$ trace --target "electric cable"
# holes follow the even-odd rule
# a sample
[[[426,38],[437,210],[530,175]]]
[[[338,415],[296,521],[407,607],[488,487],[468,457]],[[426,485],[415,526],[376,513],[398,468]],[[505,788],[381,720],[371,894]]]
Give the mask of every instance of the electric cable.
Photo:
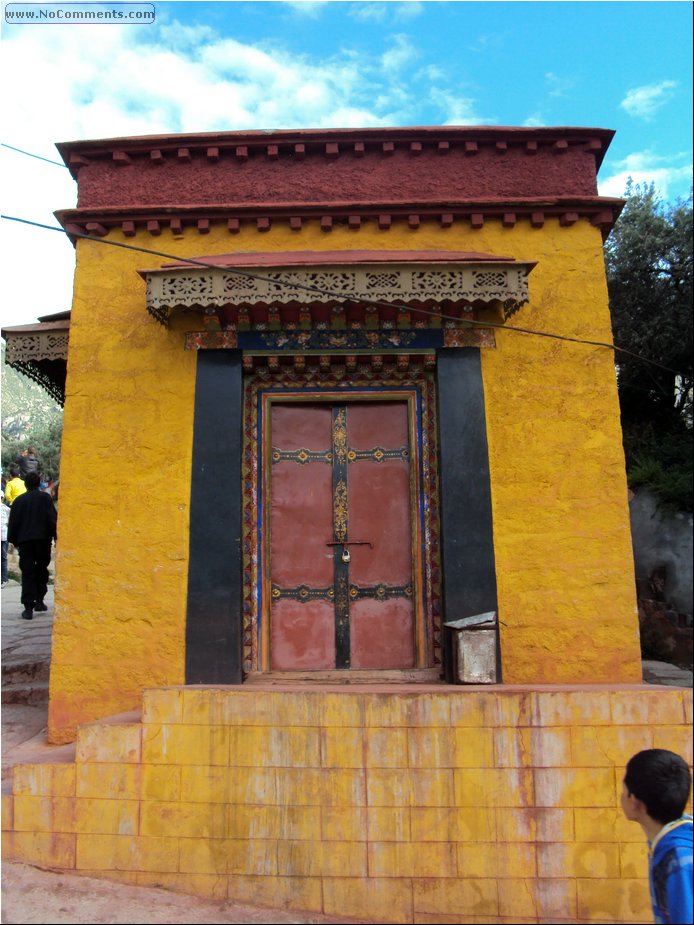
[[[334,301],[354,302],[379,307],[396,308],[400,311],[408,312],[413,310],[421,314],[437,317],[474,327],[492,328],[524,334],[608,349],[614,352],[627,355],[642,362],[679,376],[678,371],[628,349],[614,344],[508,325],[502,323],[465,319],[424,308],[416,308],[357,297],[336,295],[318,287],[293,282],[285,283],[254,272],[204,261],[194,258],[184,258],[164,252],[116,241],[109,241],[104,238],[49,225],[14,216],[0,215],[2,219],[12,221],[98,243],[134,251],[171,260],[179,264],[187,264],[213,270],[221,270],[244,277],[283,286],[288,286],[324,296]]]
[[[0,143],[1,146],[13,151],[38,159],[63,168],[64,169],[68,169],[66,165],[62,163],[44,157],[15,147],[4,143]]]

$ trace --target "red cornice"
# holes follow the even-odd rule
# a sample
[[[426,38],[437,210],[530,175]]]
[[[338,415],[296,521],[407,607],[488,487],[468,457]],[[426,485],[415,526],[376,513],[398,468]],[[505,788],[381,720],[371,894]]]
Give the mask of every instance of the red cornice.
[[[237,252],[226,254],[198,256],[191,258],[197,261],[214,263],[218,268],[235,267],[311,267],[325,265],[337,266],[359,264],[393,264],[484,263],[516,263],[513,257],[474,252],[430,250],[356,250],[267,252]],[[140,274],[177,269],[186,269],[195,265],[184,259],[149,270],[139,270]]]
[[[482,147],[494,147],[500,155],[510,147],[524,147],[531,156],[543,147],[560,154],[572,146],[583,146],[593,153],[598,168],[615,133],[611,129],[585,127],[424,126],[358,129],[315,129],[155,135],[64,142],[55,145],[75,177],[80,166],[96,159],[109,159],[126,167],[133,157],[147,157],[154,161],[172,160],[181,164],[200,156],[213,163],[226,158],[245,160],[261,154],[265,157],[301,159],[310,153],[321,153],[330,160],[345,155],[361,157],[370,152],[390,156],[398,149],[407,150],[415,157],[431,151],[444,155],[457,148],[472,156]]]
[[[437,221],[444,228],[463,221],[473,228],[481,228],[486,221],[501,221],[505,227],[511,227],[522,219],[529,219],[533,227],[541,228],[547,218],[558,218],[561,225],[567,228],[581,219],[587,219],[607,235],[620,213],[625,200],[598,196],[578,198],[465,201],[436,203],[424,202],[382,203],[278,203],[268,202],[249,205],[151,206],[135,206],[92,209],[83,208],[55,211],[55,216],[67,231],[103,237],[117,227],[130,238],[143,231],[156,236],[169,229],[176,235],[186,230],[196,230],[202,234],[209,233],[212,223],[224,223],[231,234],[238,233],[242,224],[251,224],[260,232],[267,232],[274,223],[288,224],[294,231],[299,231],[304,221],[320,221],[321,230],[328,233],[337,225],[345,225],[355,232],[366,222],[375,222],[382,231],[389,228],[393,221],[406,221],[414,231],[424,219]]]

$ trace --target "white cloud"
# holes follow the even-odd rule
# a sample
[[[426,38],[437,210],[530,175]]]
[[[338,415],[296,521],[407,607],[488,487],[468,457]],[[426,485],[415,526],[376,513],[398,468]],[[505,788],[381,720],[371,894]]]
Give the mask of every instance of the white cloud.
[[[542,127],[547,125],[547,121],[543,118],[539,112],[537,112],[527,117],[523,122],[523,126],[528,127]]]
[[[623,197],[629,179],[638,184],[654,184],[661,197],[668,198],[672,186],[684,190],[691,188],[693,166],[691,160],[691,155],[683,152],[665,156],[647,150],[632,153],[620,161],[615,162],[612,166],[614,172],[598,181],[599,194],[606,196]],[[688,159],[689,163],[676,163]]]
[[[393,4],[396,18],[403,20],[412,19],[420,15],[423,11],[423,4],[417,0],[406,0],[404,2]]]
[[[398,34],[393,37],[394,43],[381,57],[381,63],[384,71],[388,74],[401,70],[406,66],[414,62],[418,58],[418,53],[416,49],[410,42],[407,36],[403,34]]]
[[[438,88],[433,88],[430,93],[431,101],[437,105],[443,114],[440,124],[451,125],[477,125],[494,124],[496,120],[489,117],[480,116],[476,111],[474,98],[464,96],[451,91]]]
[[[285,4],[295,12],[308,16],[313,17],[317,16],[325,5],[332,0],[284,0]]]
[[[640,87],[629,90],[620,105],[629,115],[647,120],[652,119],[656,112],[672,98],[675,89],[678,85],[676,81],[664,80],[659,83]]]
[[[347,127],[420,124],[424,101],[436,103],[446,124],[479,124],[496,120],[478,116],[474,98],[451,89],[446,73],[436,64],[414,67],[421,54],[407,34],[397,33],[384,40],[380,53],[344,48],[322,57],[292,54],[276,40],[252,44],[218,36],[209,26],[187,27],[173,20],[162,25],[131,27],[80,26],[48,29],[8,28],[3,36],[0,81],[15,91],[4,94],[5,143],[58,160],[54,141],[152,134],[259,129]],[[4,324],[17,324],[69,306],[74,252],[64,237],[3,222],[4,254],[11,271],[3,277]],[[52,211],[75,206],[75,187],[67,170],[4,150],[5,175],[12,178],[3,211],[54,225]],[[420,3],[385,3],[392,19],[416,15]],[[32,276],[30,295],[20,268],[33,264],[38,253],[42,272]],[[302,15],[319,5],[303,3],[297,5]]]
[[[546,72],[545,77],[548,87],[548,93],[550,97],[561,97],[574,87],[575,83],[572,78],[562,77],[557,75],[552,72]]]
[[[347,8],[350,17],[358,21],[382,23],[385,19],[388,11],[388,4],[374,1],[375,2],[357,3],[350,3]]]
[[[349,17],[359,21],[383,23],[390,15],[394,20],[403,21],[410,20],[420,15],[423,10],[423,5],[417,0],[405,0],[405,2],[380,2],[368,0],[368,2],[346,4]]]

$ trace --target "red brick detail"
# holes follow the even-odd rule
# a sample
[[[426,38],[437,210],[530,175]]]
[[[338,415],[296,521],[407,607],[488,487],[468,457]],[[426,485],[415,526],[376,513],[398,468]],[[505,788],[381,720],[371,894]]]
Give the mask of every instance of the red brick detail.
[[[543,227],[545,220],[545,213],[542,211],[533,211],[531,214],[531,226],[538,228]]]
[[[279,154],[279,146],[272,144],[267,146],[267,154],[268,158],[273,159],[278,158]]]
[[[302,227],[303,221],[301,216],[290,216],[289,222],[290,228],[294,231],[300,231]]]
[[[358,230],[361,226],[361,217],[358,215],[348,215],[348,225],[349,229],[354,230]]]
[[[446,228],[451,227],[454,222],[454,217],[452,213],[443,213],[440,218],[440,223],[441,227]]]
[[[236,218],[230,218],[227,222],[227,227],[229,232],[233,234],[239,233],[240,229],[240,221]]]
[[[436,203],[464,204],[504,203],[522,213],[518,203],[552,203],[556,212],[574,210],[584,213],[578,206],[592,199],[592,212],[596,210],[596,169],[613,135],[610,130],[573,128],[441,127],[225,132],[70,142],[57,146],[76,178],[79,166],[79,208],[92,210],[127,209],[137,222],[136,210],[213,207],[239,212],[245,209],[253,219],[258,214],[273,214],[280,205],[290,214],[353,212],[354,191],[358,188],[360,209],[424,213],[425,206],[436,212]],[[354,151],[355,158],[306,157],[302,163],[294,155],[295,145],[304,145],[307,151],[325,151],[327,145],[338,145],[341,152]],[[155,145],[169,168],[152,184],[148,168]],[[272,144],[278,149],[278,158],[297,168],[279,172],[265,153]],[[112,158],[115,150],[131,157],[130,169],[121,172]],[[179,148],[188,150],[196,170],[191,171],[175,156]],[[394,170],[381,170],[378,163],[385,154],[393,156]],[[563,158],[554,156],[556,141],[567,142]],[[437,155],[448,150],[476,156],[442,158]],[[209,148],[218,148],[220,157],[216,164],[206,156]],[[543,160],[541,170],[527,159],[525,151]],[[505,157],[497,156],[497,143],[507,144]],[[238,170],[239,161],[249,160],[248,169]],[[423,165],[427,159],[437,159],[437,167]],[[419,157],[411,156],[418,143],[422,146]],[[359,156],[372,161],[365,166],[358,163]]]
[[[475,212],[470,214],[470,224],[472,228],[479,228],[483,227],[484,223],[484,214]]]
[[[210,229],[210,219],[198,219],[197,224],[198,233],[205,234],[209,233]]]
[[[151,235],[155,236],[159,236],[161,233],[161,225],[159,221],[155,220],[149,220],[147,223],[147,230]]]
[[[172,218],[170,222],[170,228],[171,232],[175,235],[180,235],[183,233],[183,229],[182,220],[179,218]]]
[[[191,159],[190,149],[186,147],[178,148],[177,155],[179,162],[189,162]]]
[[[554,147],[554,151],[558,154],[562,154],[567,152],[569,147],[568,141],[565,139],[560,139],[555,142]]]
[[[100,237],[104,237],[108,234],[108,230],[105,226],[100,223],[96,222],[86,222],[86,229],[87,233],[96,235]]]
[[[415,229],[419,228],[420,224],[420,215],[415,213],[408,216],[408,224],[411,229]]]
[[[114,163],[119,166],[126,166],[130,164],[131,160],[130,156],[126,153],[116,149],[113,153],[112,158]]]
[[[591,218],[591,223],[593,226],[600,227],[605,226],[610,227],[614,221],[614,216],[612,212],[605,210],[598,213]]]
[[[339,146],[336,142],[332,142],[325,145],[325,153],[326,157],[331,158],[335,158],[339,156]]]
[[[378,219],[378,227],[383,230],[391,228],[392,219],[390,214],[379,214]]]
[[[320,226],[322,231],[327,232],[332,231],[333,221],[332,216],[324,215],[320,221]]]
[[[256,226],[258,231],[262,233],[269,231],[271,227],[271,221],[269,217],[258,217],[256,221]]]
[[[560,217],[559,223],[561,227],[566,227],[574,224],[578,221],[579,217],[578,213],[574,212],[565,212]]]
[[[217,162],[219,159],[219,147],[209,147],[206,152],[208,161],[213,162]]]
[[[508,146],[506,141],[497,141],[495,146],[497,153],[501,154],[505,154],[508,150]]]
[[[422,153],[422,146],[421,142],[413,141],[410,145],[410,151],[413,155],[417,156]]]
[[[164,157],[160,149],[154,149],[150,151],[150,160],[154,163],[161,165],[164,163]]]
[[[134,237],[136,233],[136,227],[134,222],[130,221],[124,221],[121,226],[123,234],[128,237]]]
[[[517,216],[515,212],[508,212],[504,213],[502,223],[504,227],[514,227],[517,221]]]
[[[294,144],[294,155],[297,160],[303,160],[305,156],[306,149],[304,144]]]

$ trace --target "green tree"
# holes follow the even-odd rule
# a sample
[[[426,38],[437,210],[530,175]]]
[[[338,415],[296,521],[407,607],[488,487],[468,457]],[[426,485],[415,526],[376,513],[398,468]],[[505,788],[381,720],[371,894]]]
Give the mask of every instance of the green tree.
[[[7,474],[10,466],[14,465],[21,452],[29,445],[33,446],[40,462],[42,479],[55,480],[59,479],[62,430],[62,415],[58,418],[52,419],[47,422],[42,422],[31,429],[31,438],[7,434],[3,429],[2,442],[2,467],[3,473]]]
[[[618,385],[628,475],[632,486],[649,485],[665,505],[692,511],[692,390],[693,386],[692,339],[692,197],[668,205],[657,196],[653,185],[635,185],[630,182],[626,191],[627,203],[605,245],[608,287],[615,343],[652,362],[648,363],[623,353],[617,353]]]

